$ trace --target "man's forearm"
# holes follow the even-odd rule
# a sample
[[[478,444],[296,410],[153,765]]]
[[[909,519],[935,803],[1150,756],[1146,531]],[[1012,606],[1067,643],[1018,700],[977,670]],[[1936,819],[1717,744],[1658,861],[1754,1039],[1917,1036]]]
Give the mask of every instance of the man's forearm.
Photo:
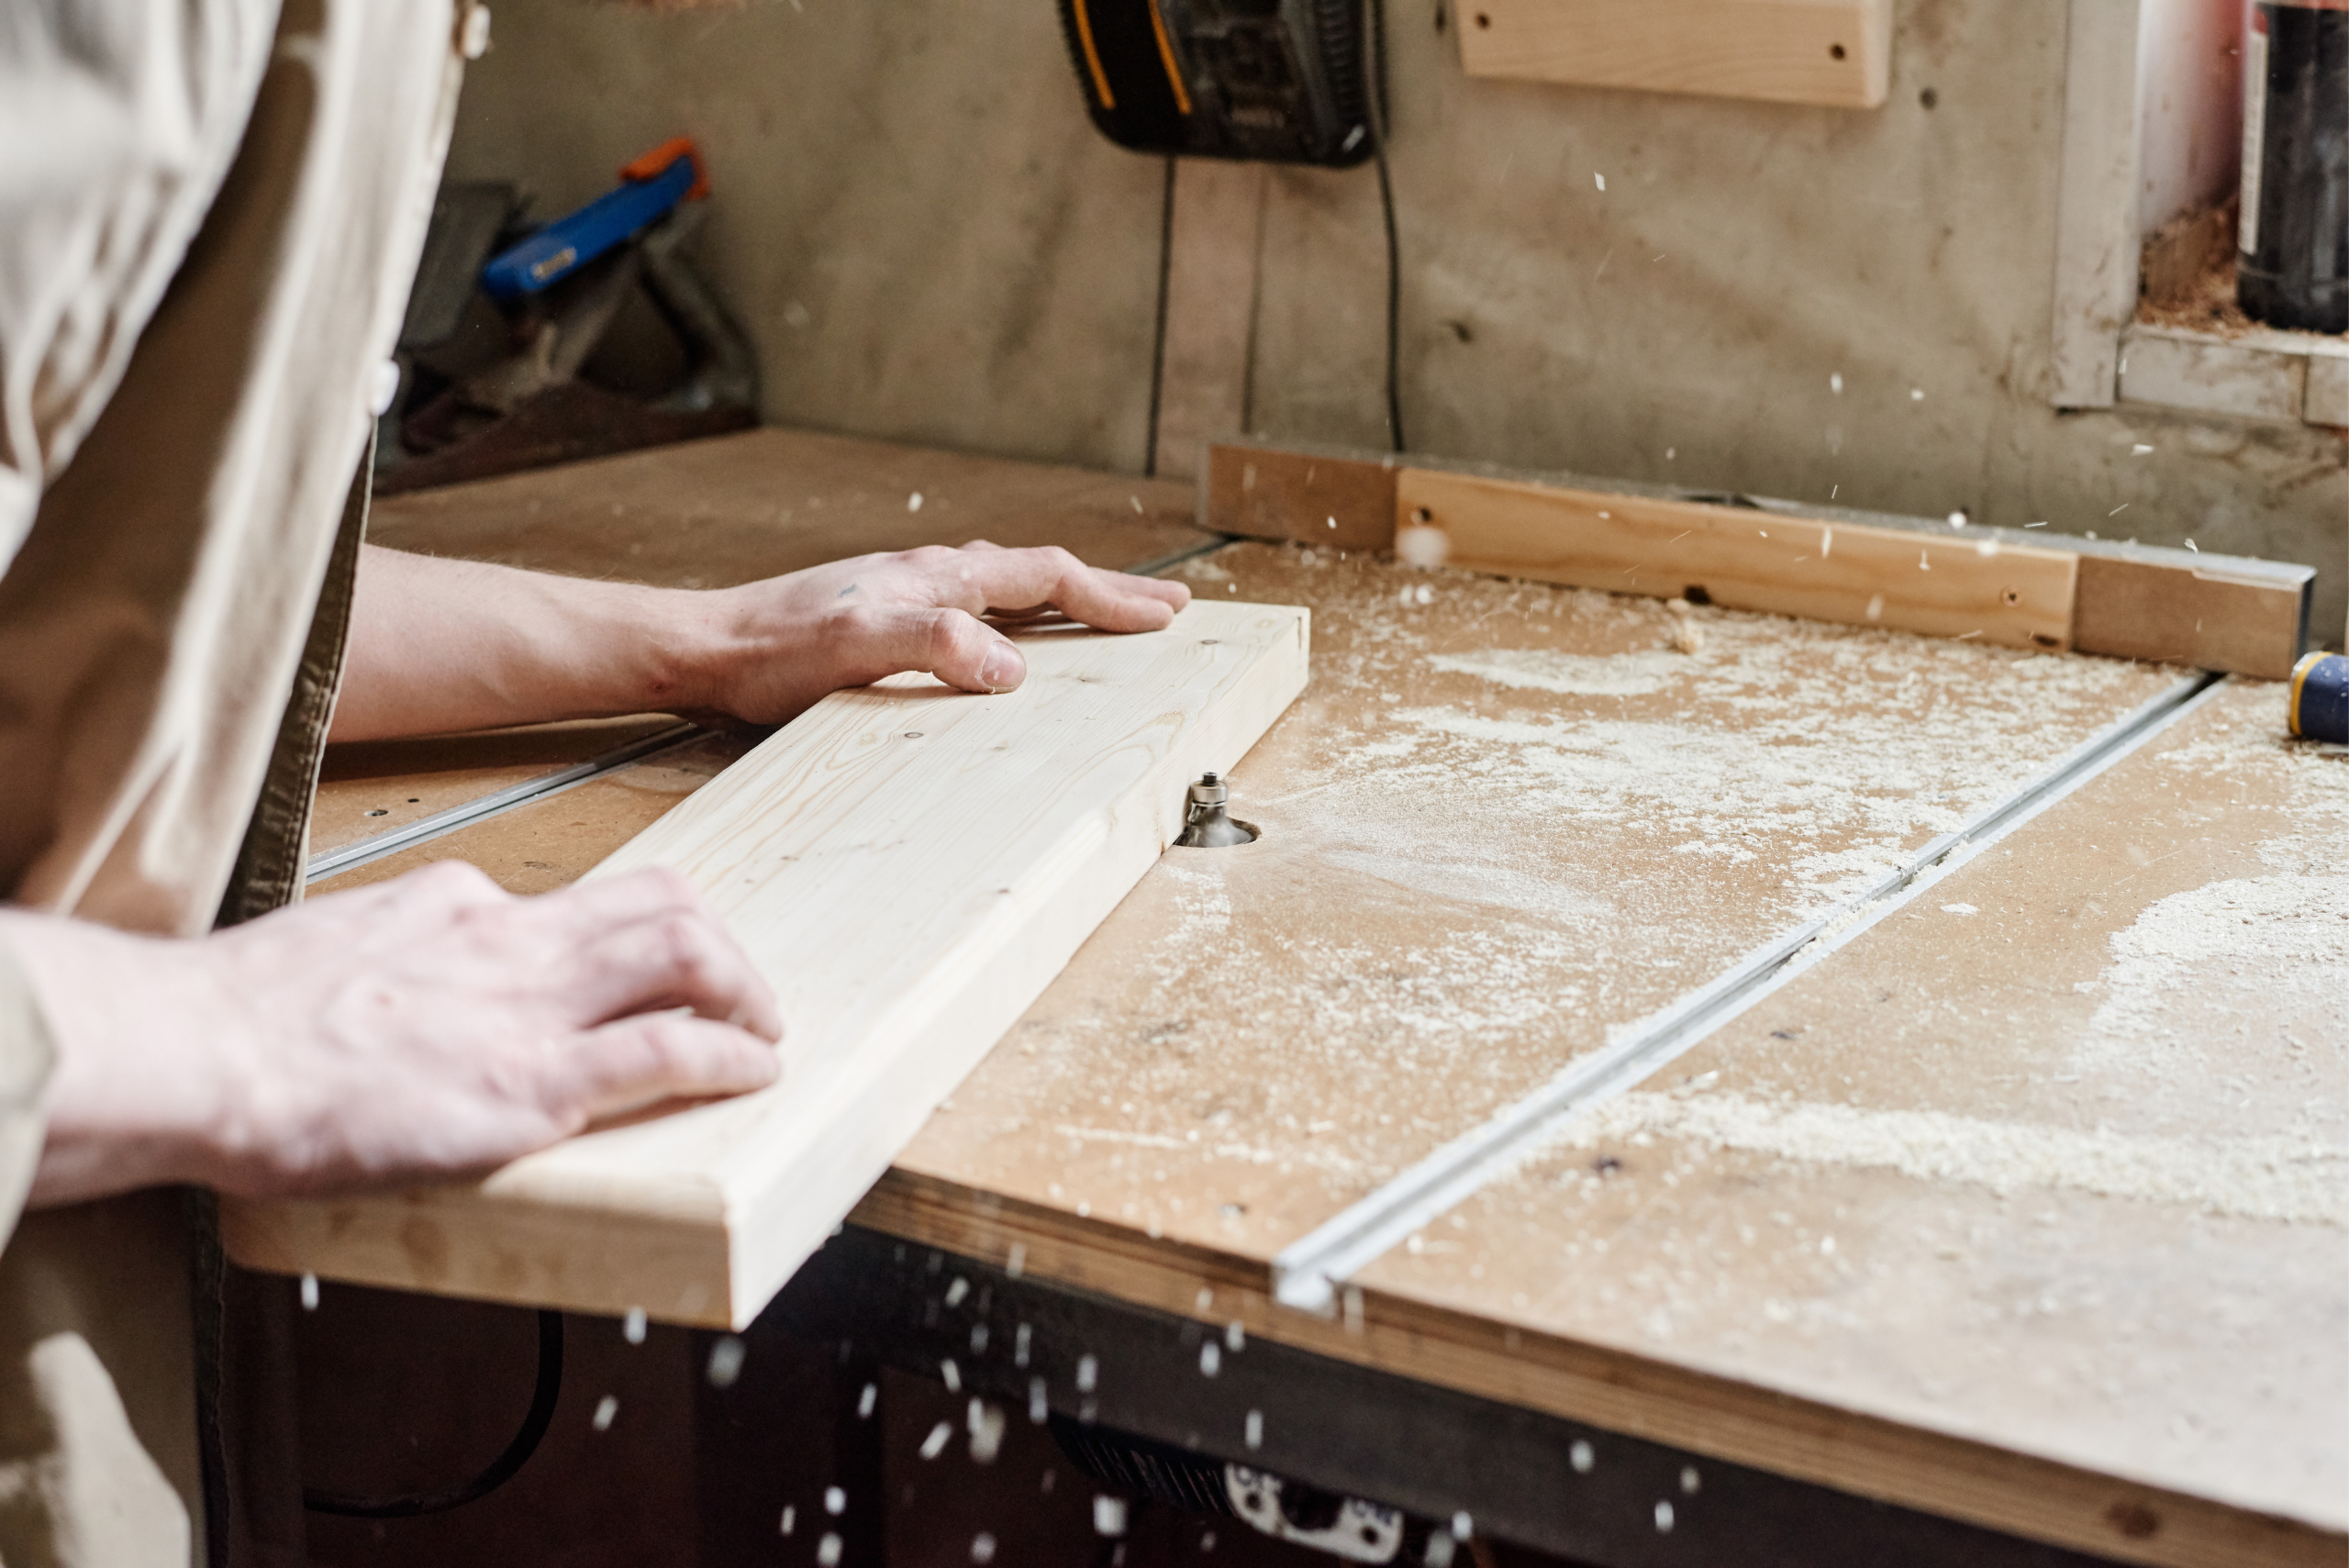
[[[696,683],[716,639],[713,595],[569,578],[367,547],[362,553],[346,665],[330,739],[350,740],[459,731],[555,719],[693,707],[707,700]]]
[[[1094,570],[1063,549],[1002,550],[978,541],[957,550],[935,547],[855,557],[720,591],[679,591],[568,578],[371,548],[362,552],[348,660],[330,738],[339,740],[388,738],[655,710],[781,724],[831,692],[918,670],[964,692],[998,693],[1019,686],[1026,669],[1016,645],[981,617],[1055,612],[1105,631],[1137,632],[1163,628],[1189,598],[1184,585]]]

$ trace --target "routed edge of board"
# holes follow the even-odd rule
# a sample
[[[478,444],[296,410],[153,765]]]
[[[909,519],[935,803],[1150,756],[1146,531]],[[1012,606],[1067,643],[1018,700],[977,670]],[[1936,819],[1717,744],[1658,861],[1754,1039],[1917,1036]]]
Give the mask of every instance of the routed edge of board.
[[[1016,1253],[1021,1275],[1222,1326],[1237,1320],[1249,1336],[1848,1493],[2148,1568],[2206,1568],[2254,1562],[2271,1568],[2338,1568],[2345,1539],[2338,1532],[1961,1437],[1909,1426],[1693,1369],[1361,1287],[1342,1315],[1325,1318],[1275,1303],[1268,1262],[1171,1239],[1150,1240],[1130,1228],[974,1189],[930,1174],[897,1168],[878,1184],[850,1218],[866,1229],[1000,1266]],[[1201,1287],[1213,1291],[1211,1315],[1196,1305]]]
[[[222,1236],[232,1258],[246,1266],[434,1294],[613,1315],[640,1307],[658,1320],[708,1327],[746,1327],[886,1168],[934,1106],[1013,1025],[1181,830],[1186,783],[1206,770],[1230,771],[1303,690],[1309,673],[1309,611],[1297,606],[1199,601],[1176,624],[1207,662],[1138,689],[1135,712],[1155,759],[1104,791],[1074,795],[1013,900],[983,899],[986,914],[940,948],[935,978],[907,993],[888,1058],[813,1080],[812,1097],[751,1095],[670,1118],[649,1118],[620,1134],[631,1151],[616,1159],[586,1138],[524,1157],[480,1180],[333,1199],[223,1201]],[[1146,642],[1085,633],[1030,644],[1030,687],[1050,689],[1057,652]],[[744,812],[768,812],[775,803],[754,789],[686,834],[732,839]],[[805,773],[794,746],[833,744],[814,729],[771,737],[781,776]],[[841,693],[833,728],[868,727],[873,695]],[[1080,662],[1057,667],[1072,685],[1103,679]],[[716,784],[691,797],[706,817],[724,801]],[[1163,705],[1178,702],[1192,717],[1169,727]],[[904,711],[888,693],[891,727]],[[985,701],[940,691],[952,703]]]
[[[1464,70],[1471,77],[1525,80],[1848,108],[1879,108],[1889,95],[1892,0],[1812,0],[1799,4],[1731,0],[1472,0],[1461,8],[1459,30]]]
[[[1355,449],[1226,442],[1212,446],[1199,480],[1199,526],[1227,535],[1347,550],[1393,550],[1398,525],[1412,521],[1398,506],[1397,492],[1428,473],[1545,491],[1561,498],[1553,553],[1572,552],[1574,518],[1660,503],[1687,507],[1728,526],[1770,527],[1774,517],[1844,530],[1856,528],[1914,539],[1917,550],[1949,542],[2074,556],[2078,562],[2065,645],[2069,651],[2284,680],[2305,642],[2315,569],[2307,565],[2007,528],[1957,528],[1940,521],[1745,497],[1731,503],[1664,487],[1539,474],[1491,465],[1399,457]],[[1789,551],[1767,584],[1797,593],[1810,562],[1797,561]],[[1538,576],[1520,566],[1454,558],[1450,563],[1472,570]],[[1581,584],[1612,592],[1644,593],[1618,565],[1614,580]],[[1885,589],[1889,602],[1910,565],[1893,555]],[[1657,591],[1678,593],[1676,565]],[[1910,625],[1903,628],[1933,635],[1935,628]]]

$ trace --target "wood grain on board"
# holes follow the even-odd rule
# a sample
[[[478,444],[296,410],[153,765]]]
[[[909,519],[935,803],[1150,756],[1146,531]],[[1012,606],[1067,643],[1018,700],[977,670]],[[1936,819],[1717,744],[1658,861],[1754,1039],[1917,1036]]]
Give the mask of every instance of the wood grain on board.
[[[1564,1140],[1358,1276],[1375,1318],[1386,1300],[1506,1326],[1538,1363],[1557,1345],[1637,1369],[1663,1360],[1712,1383],[1681,1407],[1624,1412],[1598,1390],[1559,1391],[1562,1413],[1634,1419],[1658,1439],[2121,1560],[2167,1564],[2340,1562],[2349,1498],[2349,760],[2286,740],[2281,686],[2231,682],[2213,700],[1628,1095],[1592,1108]],[[1765,1393],[1852,1413],[1850,1428],[1799,1436],[1748,1426],[1742,1413]]]
[[[914,674],[829,696],[614,854],[594,875],[665,863],[696,883],[778,992],[787,1023],[785,1080],[773,1089],[591,1132],[512,1163],[479,1181],[363,1198],[223,1205],[225,1244],[246,1265],[458,1295],[738,1327],[747,1323],[877,1176],[934,1105],[992,1045],[1180,830],[1187,782],[1238,762],[1306,684],[1308,615],[1289,607],[1211,602],[1191,606],[1167,631],[1120,638],[1055,624],[1018,630],[1030,671],[1018,692],[973,697]]]
[[[1879,107],[1888,93],[1893,11],[1890,0],[1465,0],[1457,16],[1466,74],[1848,107]]]
[[[1618,592],[1693,599],[1735,607],[1860,626],[1875,625],[1941,637],[1976,639],[1998,646],[2058,650],[2070,647],[2076,558],[2065,551],[1999,545],[1998,541],[1818,522],[1751,509],[1590,492],[1408,468],[1397,481],[1397,529],[1417,528],[1437,558],[1467,569]]]

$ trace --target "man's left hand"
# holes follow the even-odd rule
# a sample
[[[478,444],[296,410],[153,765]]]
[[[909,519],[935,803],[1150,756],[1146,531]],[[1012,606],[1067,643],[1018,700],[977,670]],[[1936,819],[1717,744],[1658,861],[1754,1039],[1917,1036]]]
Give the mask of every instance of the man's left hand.
[[[1010,691],[1023,681],[1027,666],[1016,644],[988,621],[1023,621],[1055,613],[1104,631],[1141,632],[1163,629],[1191,597],[1183,584],[1094,569],[1059,547],[1009,550],[977,540],[960,549],[931,547],[852,558],[708,595],[718,643],[707,657],[710,688],[702,706],[757,724],[780,722],[801,712],[829,692],[917,670],[966,692]]]

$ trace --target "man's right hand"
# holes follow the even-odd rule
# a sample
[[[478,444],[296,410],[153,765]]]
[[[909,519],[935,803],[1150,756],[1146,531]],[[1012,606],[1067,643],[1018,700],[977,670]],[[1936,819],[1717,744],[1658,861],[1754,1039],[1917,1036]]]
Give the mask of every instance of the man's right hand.
[[[134,937],[87,923],[0,910],[0,930],[31,980],[58,1045],[47,1096],[48,1130],[31,1202],[64,1204],[165,1182],[192,1182],[244,1195],[306,1194],[488,1167],[553,1141],[597,1119],[667,1097],[732,1095],[774,1082],[781,1025],[771,991],[692,888],[674,873],[649,870],[530,899],[510,896],[473,867],[446,862],[375,886],[317,898],[199,941]]]

